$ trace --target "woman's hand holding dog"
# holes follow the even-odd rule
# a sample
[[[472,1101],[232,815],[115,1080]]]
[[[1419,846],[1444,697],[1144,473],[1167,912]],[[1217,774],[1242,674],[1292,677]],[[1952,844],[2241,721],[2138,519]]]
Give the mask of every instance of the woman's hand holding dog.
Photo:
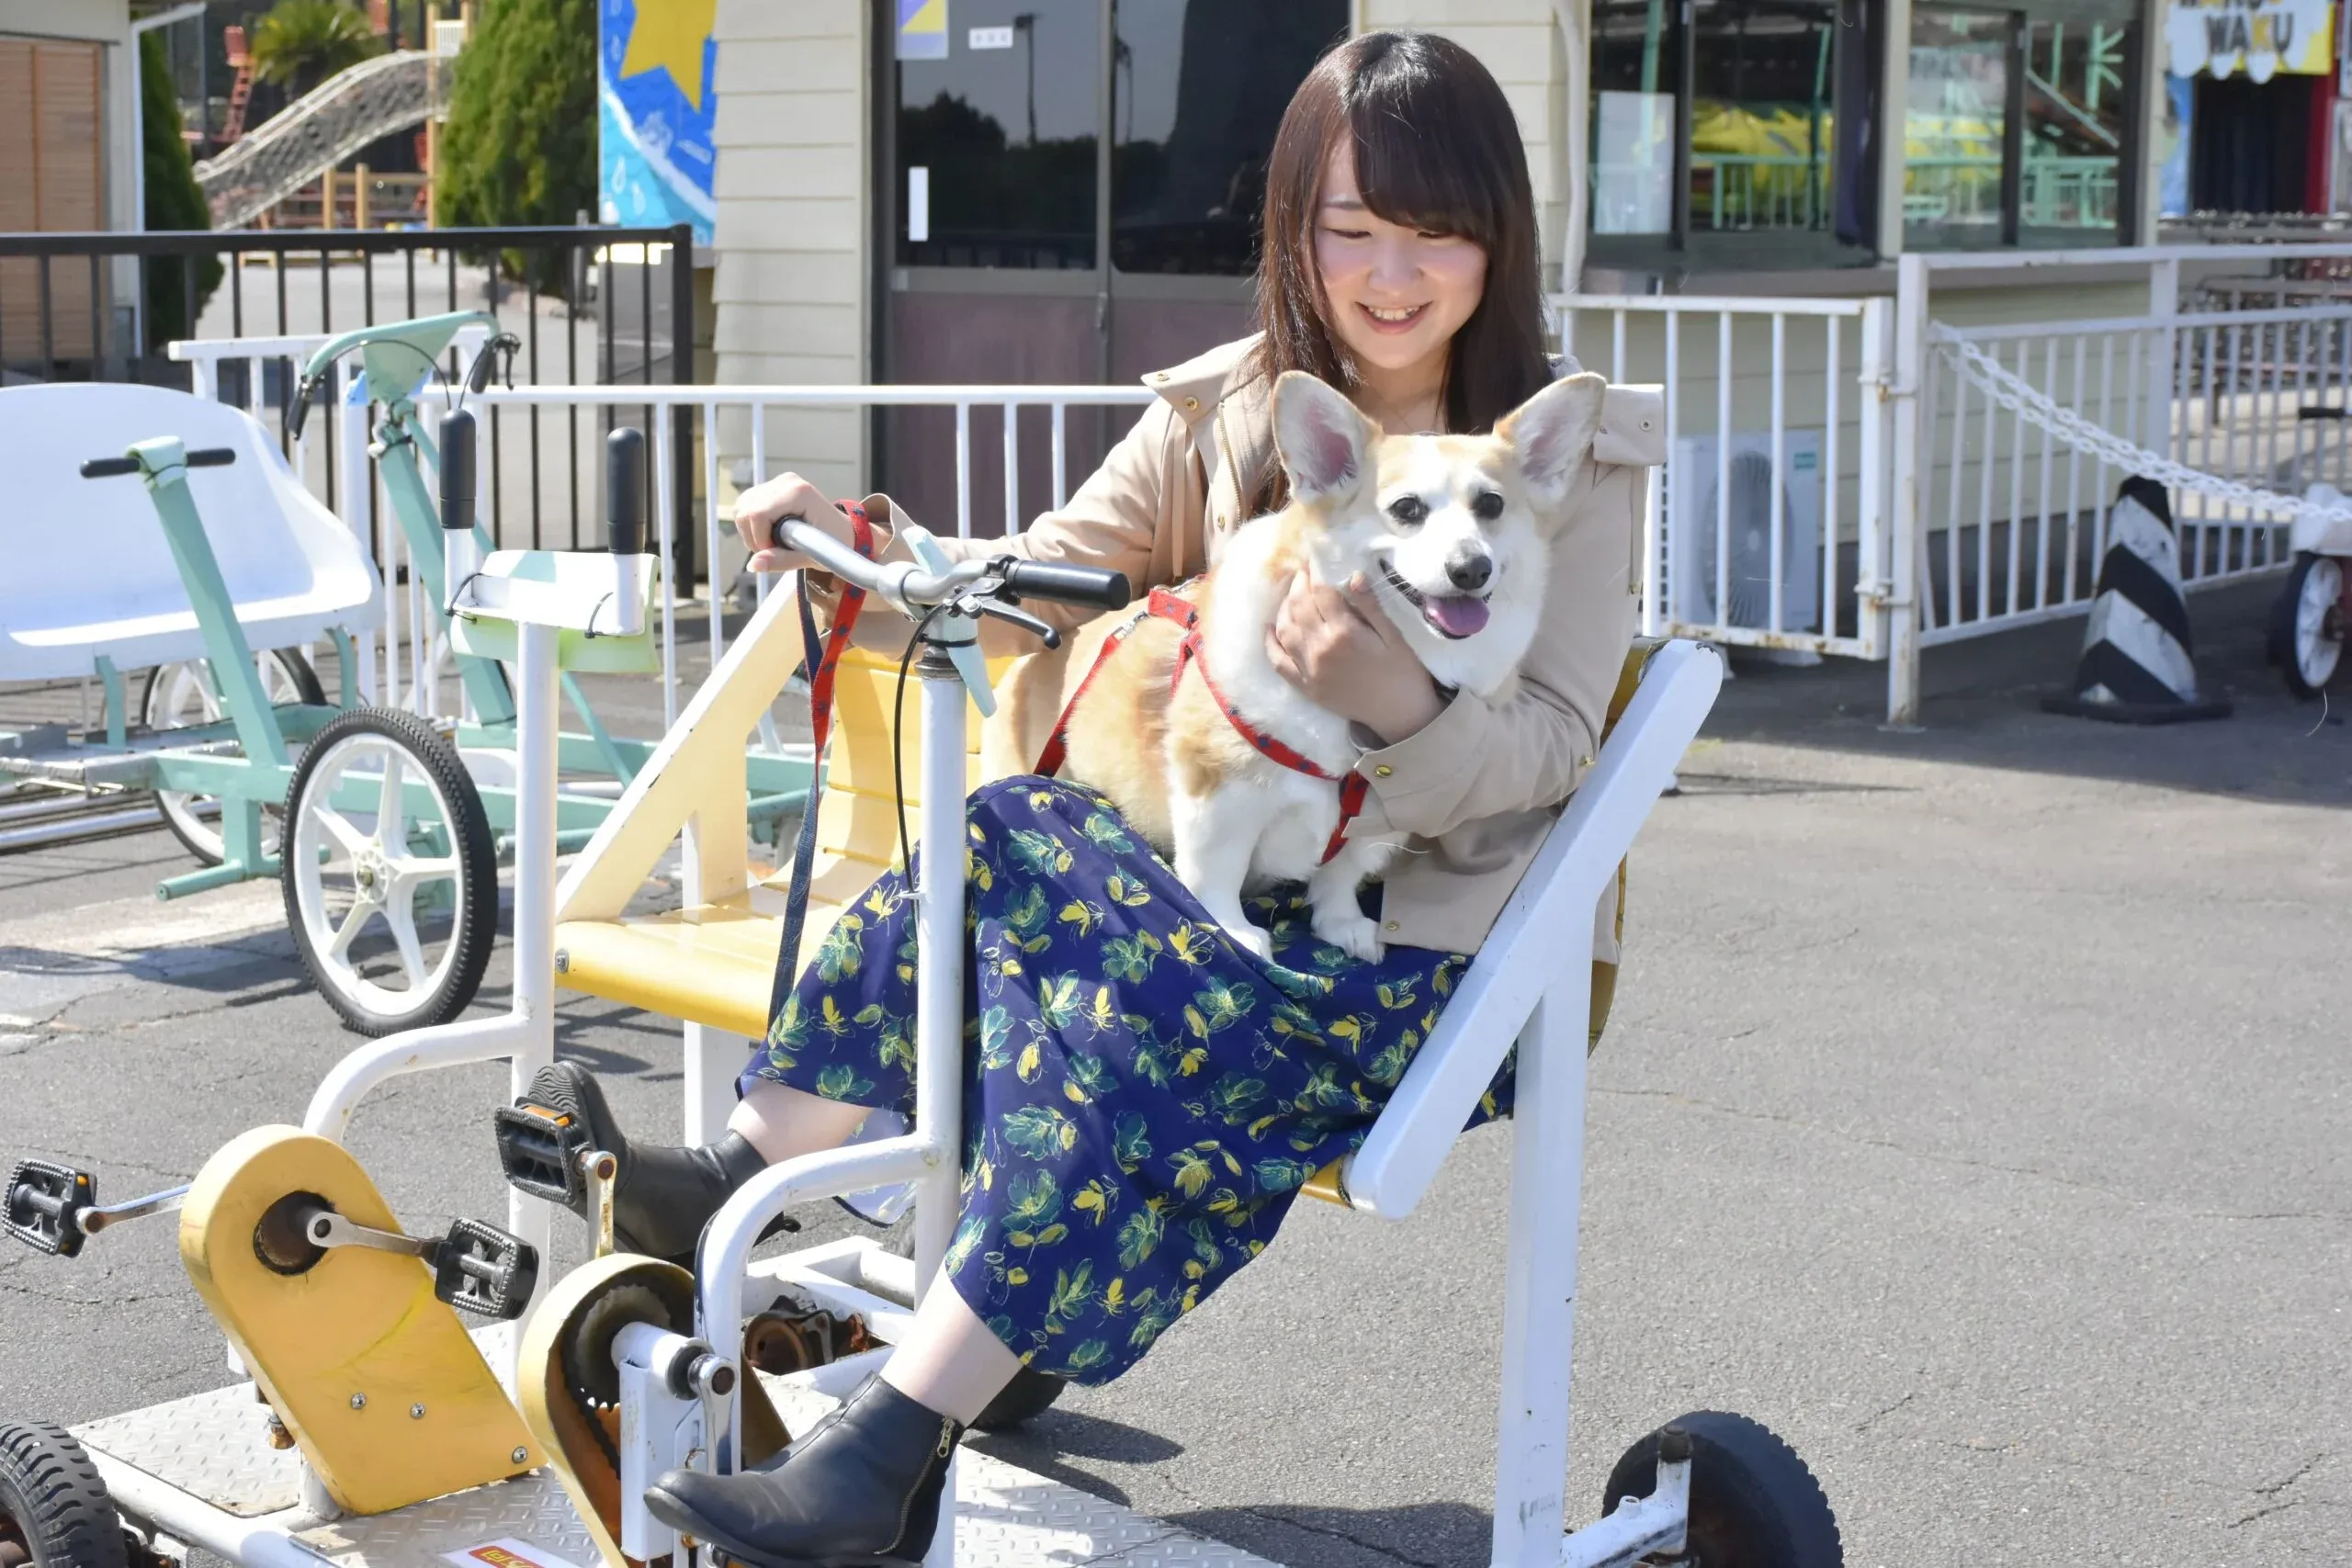
[[[852,529],[847,517],[829,498],[799,475],[788,471],[746,490],[738,497],[734,521],[741,539],[751,554],[746,570],[765,574],[809,568],[812,562],[797,551],[770,547],[773,525],[781,518],[797,517],[816,525],[845,545],[852,542]]]
[[[1420,660],[1377,604],[1360,574],[1342,590],[1314,582],[1303,572],[1295,575],[1268,632],[1267,653],[1276,671],[1315,703],[1374,732],[1385,744],[1395,744],[1419,731],[1442,711],[1445,702]]]

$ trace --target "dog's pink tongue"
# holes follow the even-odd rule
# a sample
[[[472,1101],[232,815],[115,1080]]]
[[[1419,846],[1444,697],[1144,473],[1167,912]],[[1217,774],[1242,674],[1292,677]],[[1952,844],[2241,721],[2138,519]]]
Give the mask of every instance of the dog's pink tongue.
[[[1445,597],[1430,596],[1425,600],[1424,616],[1445,635],[1456,637],[1466,637],[1483,629],[1489,618],[1489,608],[1484,600],[1465,595]]]

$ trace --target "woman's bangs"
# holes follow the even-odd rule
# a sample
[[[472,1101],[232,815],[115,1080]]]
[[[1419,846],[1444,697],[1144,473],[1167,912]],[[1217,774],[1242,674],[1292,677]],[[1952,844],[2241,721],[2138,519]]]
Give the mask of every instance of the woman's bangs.
[[[1380,101],[1385,95],[1368,95],[1350,107],[1349,120],[1354,138],[1358,192],[1371,211],[1386,221],[1437,233],[1463,236],[1490,250],[1502,228],[1495,205],[1464,178],[1465,162],[1458,147],[1450,145],[1443,125],[1417,126],[1403,103]]]

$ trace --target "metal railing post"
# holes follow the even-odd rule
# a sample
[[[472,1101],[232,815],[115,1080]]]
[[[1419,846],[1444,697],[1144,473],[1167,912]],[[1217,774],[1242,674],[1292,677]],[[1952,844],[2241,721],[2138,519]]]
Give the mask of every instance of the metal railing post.
[[[1865,302],[1862,318],[1857,401],[1860,442],[1857,500],[1856,636],[1863,642],[1866,659],[1885,659],[1889,653],[1887,504],[1888,480],[1886,427],[1894,412],[1893,375],[1888,353],[1894,301],[1879,299]]]
[[[1895,308],[1895,375],[1888,399],[1893,426],[1891,591],[1883,603],[1889,617],[1887,724],[1894,727],[1916,726],[1918,716],[1920,635],[1917,609],[1921,475],[1920,467],[1928,434],[1920,428],[1921,394],[1927,372],[1926,326],[1928,303],[1928,276],[1925,259],[1915,253],[1900,257]]]
[[[695,385],[695,300],[691,224],[680,223],[670,229],[673,384],[683,387]],[[693,409],[682,401],[671,410],[673,449],[676,455],[670,468],[673,515],[681,522],[674,537],[676,581],[689,595],[695,581],[695,530],[682,524],[693,515],[694,466],[689,460],[693,447]],[[714,617],[720,585],[713,581],[712,594]],[[715,575],[718,561],[709,563]]]

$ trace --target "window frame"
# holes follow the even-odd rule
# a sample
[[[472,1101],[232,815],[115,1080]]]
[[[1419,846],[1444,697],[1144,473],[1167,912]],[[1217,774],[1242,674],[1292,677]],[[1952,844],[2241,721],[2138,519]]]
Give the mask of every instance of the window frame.
[[[1922,11],[1964,11],[2007,17],[2006,78],[1997,239],[1964,246],[1917,232],[1908,220],[1896,220],[1899,251],[2028,252],[2064,247],[2104,248],[2137,243],[2146,226],[2141,198],[2148,175],[2142,164],[2150,135],[2147,69],[2151,28],[2142,6],[2119,5],[2087,6],[2072,0],[1919,0],[1903,8],[1905,35],[1895,51],[1889,0],[1834,0],[1837,47],[1831,68],[1833,128],[1868,122],[1872,132],[1849,157],[1835,128],[1824,204],[1829,220],[1820,230],[1718,231],[1695,225],[1693,136],[1696,115],[1698,0],[1673,0],[1675,43],[1672,179],[1667,231],[1644,234],[1586,232],[1585,265],[1630,271],[1707,269],[1776,272],[1867,266],[1883,263],[1884,150],[1905,147],[1907,124],[1890,123],[1888,76],[1896,60],[1907,73],[1910,19]],[[2024,223],[2027,67],[2035,24],[2101,22],[2125,28],[2114,228],[2034,231]],[[1600,41],[1597,28],[1584,59],[1589,115],[1595,120],[1586,144],[1596,146],[1600,84],[1594,57]],[[1860,240],[1838,240],[1837,214],[1850,203]],[[1756,240],[1775,233],[1782,254],[1758,257]],[[1850,165],[1853,189],[1842,190],[1838,180]],[[1589,225],[1600,204],[1588,203]]]

